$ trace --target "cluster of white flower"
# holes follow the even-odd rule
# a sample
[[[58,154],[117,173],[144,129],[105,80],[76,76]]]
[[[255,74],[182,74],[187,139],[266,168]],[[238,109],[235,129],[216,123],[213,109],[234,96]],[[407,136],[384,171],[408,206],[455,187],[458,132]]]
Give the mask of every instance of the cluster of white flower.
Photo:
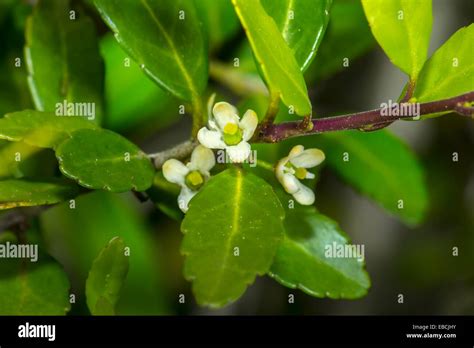
[[[181,210],[185,213],[188,209],[188,203],[210,177],[210,171],[215,165],[215,160],[214,153],[209,149],[199,144],[192,153],[190,161],[185,165],[181,162],[175,159],[170,159],[165,162],[162,169],[164,177],[170,182],[177,184],[181,186],[181,191],[178,197],[178,204]]]
[[[303,205],[311,205],[314,203],[315,197],[313,190],[302,184],[299,180],[308,179],[312,179],[316,176],[312,173],[308,172],[307,168],[312,168],[324,161],[325,157],[324,153],[318,149],[307,149],[306,151],[302,145],[298,145],[293,147],[288,156],[283,158],[277,163],[275,171],[277,178],[284,188],[287,193],[292,194],[297,202]]]
[[[251,147],[248,142],[252,137],[258,124],[258,118],[256,114],[253,110],[247,110],[242,118],[239,117],[237,109],[231,104],[224,102],[219,102],[214,105],[211,115],[209,115],[208,125],[209,129],[205,127],[201,128],[197,135],[198,141],[203,145],[211,149],[225,149],[231,161],[235,163],[242,163],[250,156]]]
[[[225,149],[232,163],[241,163],[247,160],[251,151],[251,147],[248,141],[252,138],[258,124],[258,118],[254,110],[247,110],[242,118],[239,117],[238,110],[231,104],[224,102],[217,102],[208,116],[208,127],[204,127],[199,130],[197,137],[200,144],[194,150],[189,161],[186,165],[175,159],[166,160],[162,168],[164,176],[168,181],[181,186],[181,191],[177,201],[182,212],[187,212],[189,202],[210,177],[210,170],[214,167],[216,162],[212,149]],[[303,205],[312,205],[315,199],[314,192],[298,180],[311,179],[316,176],[306,170],[320,164],[325,158],[324,153],[317,149],[310,149],[304,150],[304,146],[298,145],[291,150],[288,156],[279,161],[275,169],[276,177],[288,193],[293,195],[297,202]]]

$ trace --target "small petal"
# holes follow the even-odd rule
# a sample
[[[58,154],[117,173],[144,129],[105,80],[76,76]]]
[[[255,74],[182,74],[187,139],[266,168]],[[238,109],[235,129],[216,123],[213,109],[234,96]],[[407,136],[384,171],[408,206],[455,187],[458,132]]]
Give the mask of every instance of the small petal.
[[[217,124],[213,118],[209,118],[208,121],[208,126],[210,130],[217,131],[221,132]]]
[[[315,196],[313,191],[300,183],[300,188],[297,192],[293,194],[293,196],[296,200],[296,201],[302,205],[311,205],[313,204],[315,200]]]
[[[315,178],[315,174],[310,172],[307,172],[305,179],[313,179]]]
[[[185,177],[189,172],[188,167],[181,162],[175,159],[169,159],[164,163],[162,168],[163,174],[167,181],[177,184],[182,186],[185,185]]]
[[[304,146],[300,145],[295,145],[291,150],[288,156],[290,159],[298,155],[304,151]]]
[[[226,102],[219,102],[214,105],[213,114],[215,118],[220,129],[223,130],[225,126],[229,123],[238,124],[239,120],[238,112],[236,108],[232,105]]]
[[[280,159],[276,165],[275,168],[275,173],[277,177],[283,175],[285,167],[289,159],[289,157],[285,157],[281,159]]]
[[[243,140],[246,141],[250,140],[252,137],[258,124],[258,119],[257,115],[254,111],[249,109],[245,113],[239,124],[240,127],[243,131]]]
[[[223,149],[227,146],[226,145],[222,139],[221,133],[219,131],[209,130],[207,128],[203,127],[198,132],[197,137],[199,142],[206,147],[212,149]]]
[[[233,163],[241,163],[245,161],[249,156],[251,151],[251,147],[249,143],[243,141],[238,144],[238,145],[226,147],[226,151],[230,159]]]
[[[302,185],[294,175],[290,174],[282,174],[280,182],[287,193],[292,194],[299,191]]]
[[[181,191],[178,197],[178,205],[181,210],[185,213],[187,212],[189,203],[190,201],[198,191],[193,191],[187,187],[185,186],[184,186]]]
[[[325,160],[325,155],[321,150],[313,148],[314,149],[309,149],[305,150],[296,156],[291,158],[290,161],[295,167],[310,168],[315,167]]]
[[[211,169],[215,166],[215,157],[213,151],[208,148],[201,145],[198,145],[193,151],[190,162],[188,164],[188,168],[191,170],[198,170],[204,174],[208,174]]]
[[[283,187],[285,187],[285,182],[291,180],[293,179],[286,179],[285,176],[288,175],[292,175],[293,173],[289,174],[286,167],[285,166],[288,162],[289,158],[288,157],[284,157],[279,161],[278,162],[275,167],[275,174],[278,180]],[[296,189],[289,189],[293,191],[292,192],[296,191],[297,187]]]

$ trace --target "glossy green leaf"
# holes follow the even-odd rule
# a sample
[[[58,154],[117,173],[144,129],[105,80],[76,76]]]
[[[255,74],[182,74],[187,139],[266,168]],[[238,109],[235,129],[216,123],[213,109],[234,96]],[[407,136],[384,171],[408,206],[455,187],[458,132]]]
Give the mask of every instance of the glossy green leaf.
[[[79,129],[88,128],[97,128],[96,124],[82,117],[77,117],[57,116],[51,112],[45,112],[29,110],[25,110],[8,114],[3,118],[0,118],[0,139],[5,139],[11,141],[22,141],[30,145],[47,148],[54,148],[71,135],[71,133]]]
[[[76,196],[79,192],[78,187],[69,183],[62,181],[55,180],[47,181],[42,181],[20,180],[13,179],[0,181],[0,210],[21,207],[53,204],[67,200]]]
[[[229,0],[193,0],[198,11],[199,20],[203,22],[209,42],[211,50],[218,48],[229,39],[236,35],[239,29],[239,22],[231,3]]]
[[[344,69],[344,59],[347,58],[351,62],[355,59],[361,56],[375,46],[375,41],[371,32],[360,1],[348,0],[334,0],[332,5],[329,23],[316,56],[305,75],[307,81],[310,83],[320,79],[325,79],[329,77],[333,74]]]
[[[125,138],[111,131],[98,129],[83,129],[77,131],[57,148],[56,153],[62,173],[85,187],[93,189],[103,189],[115,192],[122,192],[130,190],[143,191],[151,186],[155,171],[151,162],[139,148]]]
[[[46,242],[50,247],[48,251],[75,276],[71,281],[76,295],[76,309],[81,308],[83,316],[88,314],[86,303],[85,285],[92,263],[103,248],[115,236],[122,237],[130,251],[129,268],[127,279],[122,288],[120,298],[116,306],[116,314],[121,315],[161,315],[169,312],[165,304],[172,300],[167,297],[167,284],[162,282],[164,272],[170,267],[169,260],[164,260],[162,251],[156,240],[156,231],[151,230],[143,217],[140,205],[132,194],[119,195],[103,191],[96,191],[89,194],[79,196],[75,202],[75,208],[71,210],[69,202],[53,207],[45,212],[40,216],[43,235]]]
[[[181,252],[186,256],[184,276],[193,282],[193,291],[199,304],[215,307],[221,307],[236,300],[244,293],[247,286],[252,283],[257,275],[265,274],[269,269],[282,236],[284,212],[278,199],[271,187],[264,180],[240,169],[228,169],[212,178],[200,192],[191,200],[189,209],[181,226],[184,236]]]
[[[180,98],[190,100],[197,98],[205,89],[207,82],[207,67],[208,63],[207,52],[207,43],[204,39],[193,2],[186,0],[95,0],[96,6],[106,22],[114,32],[117,39],[126,51],[154,81]]]
[[[306,207],[298,206],[293,209],[287,209],[285,221],[285,237],[279,246],[269,274],[282,284],[291,288],[298,288],[312,296],[321,297],[329,297],[335,299],[352,299],[364,296],[370,286],[370,280],[364,269],[365,245],[351,245],[345,233],[341,231],[337,223],[325,216],[315,211],[314,207]],[[339,252],[343,253],[346,247],[347,254],[336,254]],[[349,247],[354,248],[349,251]]]
[[[64,315],[70,310],[69,295],[69,291],[70,285],[64,269],[53,259],[39,250],[37,250],[37,261],[32,262],[30,258],[2,258],[0,265],[0,311],[1,315]],[[11,248],[14,244],[10,241],[2,241],[1,248]]]
[[[53,151],[46,150],[20,142],[6,142],[2,147],[2,142],[0,142],[0,179],[11,178],[49,178],[54,177],[57,173],[57,160]]]
[[[287,45],[274,21],[265,11],[259,1],[245,0],[232,0],[237,13],[245,30],[256,60],[272,95],[279,96],[284,103],[288,106],[293,106],[296,114],[303,116],[311,114],[311,104],[309,99],[305,82],[301,71],[291,49]]]
[[[9,178],[18,178],[23,176],[23,171],[21,170],[21,166],[28,162],[28,159],[37,154],[42,150],[37,147],[31,146],[22,142],[14,142],[0,141],[0,179]],[[55,164],[56,162],[55,158],[54,160]]]
[[[274,20],[278,28],[287,44],[292,50],[298,64],[301,70],[305,71],[311,63],[322,40],[328,23],[332,0],[265,0],[261,0],[262,5],[266,11]]]
[[[414,97],[420,102],[425,102],[438,100],[457,96],[474,90],[474,23],[467,27],[461,28],[446,41],[433,55],[426,63],[421,72],[414,93]]]
[[[362,0],[363,7],[373,34],[378,42],[392,62],[396,66],[409,75],[412,80],[416,80],[421,69],[427,57],[433,19],[432,10],[432,0],[419,0],[415,1],[407,0]]]
[[[115,237],[101,251],[93,263],[86,282],[86,293],[88,308],[93,315],[115,315],[115,306],[119,299],[121,290],[127,276],[129,265],[129,257],[126,253],[124,240],[119,237]]]
[[[410,149],[398,138],[385,130],[367,133],[356,131],[349,131],[334,133],[328,133],[321,136],[322,142],[319,144],[325,153],[327,163],[346,181],[360,192],[370,197],[389,211],[398,216],[408,224],[413,225],[420,223],[426,213],[428,202],[426,183],[421,165]]]
[[[100,120],[103,112],[103,64],[100,54],[94,24],[91,19],[81,12],[76,7],[72,8],[69,0],[52,0],[48,1],[39,1],[27,23],[25,53],[29,74],[29,85],[36,108],[41,111],[56,111],[58,103],[66,102],[94,106],[94,116]]]
[[[104,58],[106,71],[105,80],[105,96],[107,113],[104,124],[105,128],[121,132],[140,131],[142,127],[149,133],[166,127],[182,118],[179,112],[179,100],[158,86],[143,73],[138,64],[125,53],[112,35],[107,35],[101,41],[101,51]]]

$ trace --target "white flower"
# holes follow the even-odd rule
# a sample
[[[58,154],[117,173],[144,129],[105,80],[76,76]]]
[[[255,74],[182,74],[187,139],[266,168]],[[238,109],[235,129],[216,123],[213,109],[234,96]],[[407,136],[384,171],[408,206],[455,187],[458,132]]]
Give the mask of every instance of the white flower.
[[[258,124],[258,118],[256,114],[253,110],[247,110],[241,120],[236,108],[230,104],[225,102],[219,102],[214,105],[212,112],[213,116],[209,113],[208,128],[204,127],[199,130],[197,137],[200,143],[205,146],[212,149],[225,149],[231,161],[235,163],[239,163],[243,162],[249,157],[251,150],[250,144],[248,142],[253,135]]]
[[[210,170],[215,166],[215,160],[214,153],[209,149],[199,144],[192,153],[190,162],[185,165],[181,162],[175,159],[169,159],[164,163],[162,168],[164,177],[170,182],[177,184],[181,186],[181,191],[178,197],[178,204],[181,210],[186,213],[188,209],[188,203],[210,177]]]
[[[312,168],[318,165],[324,161],[325,157],[324,153],[318,149],[307,149],[306,151],[302,145],[298,145],[293,147],[288,156],[283,158],[277,163],[275,171],[277,178],[284,188],[286,192],[293,195],[297,202],[303,205],[313,205],[315,198],[314,192],[309,188],[302,184],[298,179],[313,179],[315,175],[307,171],[307,168]]]

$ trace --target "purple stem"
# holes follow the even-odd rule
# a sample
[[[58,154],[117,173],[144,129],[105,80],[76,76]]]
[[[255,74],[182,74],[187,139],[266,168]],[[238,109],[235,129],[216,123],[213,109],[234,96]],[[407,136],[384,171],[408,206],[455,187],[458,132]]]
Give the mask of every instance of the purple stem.
[[[295,121],[269,125],[262,129],[257,141],[273,143],[278,142],[293,137],[324,133],[327,132],[353,129],[372,130],[383,128],[383,124],[389,124],[395,121],[403,119],[414,119],[413,115],[385,116],[381,115],[381,108],[372,110],[345,115],[315,119],[312,120],[313,128],[310,130],[303,131],[300,125],[302,121]],[[463,104],[467,102],[474,102],[474,91],[462,95],[442,100],[420,104],[419,115],[424,115],[434,113],[451,111],[466,116],[474,117],[474,113],[466,114]],[[464,112],[461,112],[461,107]]]

